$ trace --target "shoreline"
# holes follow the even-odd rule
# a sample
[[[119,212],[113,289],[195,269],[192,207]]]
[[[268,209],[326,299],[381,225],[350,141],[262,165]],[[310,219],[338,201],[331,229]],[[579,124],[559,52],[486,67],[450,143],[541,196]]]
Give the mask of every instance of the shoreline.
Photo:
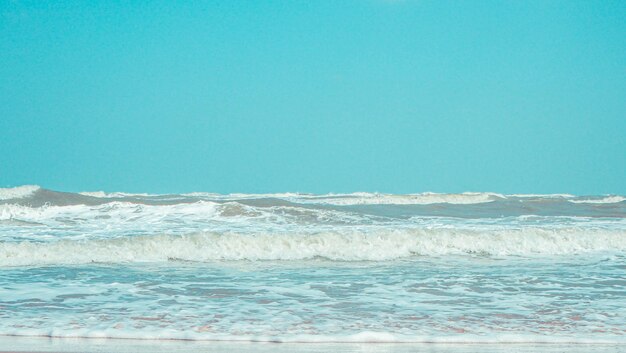
[[[147,337],[97,336],[30,334],[0,334],[0,341],[13,338],[54,340],[109,341],[154,342],[183,342],[205,344],[278,344],[291,344],[298,345],[303,344],[320,345],[327,344],[348,345],[352,344],[409,345],[483,345],[487,346],[494,345],[586,345],[617,345],[626,347],[626,340],[615,341],[611,340],[604,341],[600,340],[561,340],[557,339],[549,340],[515,340],[511,339],[475,340],[455,340],[458,336],[445,337],[449,340],[440,339],[406,340],[399,339],[395,340],[382,338],[365,338],[378,334],[374,332],[363,332],[364,336],[360,334],[349,336],[353,339],[338,340],[322,339],[317,340],[295,339],[267,339],[242,335],[241,338],[207,338]],[[361,336],[360,340],[355,336]]]
[[[150,352],[158,353],[207,352],[281,353],[285,352],[316,353],[339,351],[344,352],[366,352],[370,353],[387,352],[393,353],[424,352],[444,352],[465,353],[471,352],[492,353],[520,353],[543,352],[548,353],[565,352],[578,352],[617,353],[626,349],[626,344],[621,343],[554,343],[546,342],[540,343],[504,342],[482,343],[458,343],[428,342],[418,343],[400,342],[396,343],[380,342],[290,342],[286,343],[274,342],[186,340],[182,339],[144,339],[122,338],[89,338],[69,337],[63,338],[44,336],[16,336],[0,335],[0,353],[100,353],[109,352],[113,353]]]

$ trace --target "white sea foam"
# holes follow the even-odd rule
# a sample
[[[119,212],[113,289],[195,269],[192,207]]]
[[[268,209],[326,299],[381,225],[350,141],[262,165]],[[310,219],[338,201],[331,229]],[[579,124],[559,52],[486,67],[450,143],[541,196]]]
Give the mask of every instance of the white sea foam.
[[[236,202],[226,202],[220,203],[208,201],[162,205],[150,205],[118,201],[97,205],[78,205],[32,207],[14,204],[0,204],[0,221],[10,220],[41,223],[49,226],[68,225],[75,227],[82,224],[104,228],[116,228],[120,226],[147,229],[174,229],[193,224],[197,227],[216,226],[249,226],[254,229],[267,224],[280,228],[286,224],[310,224],[317,226],[326,224],[349,223],[371,219],[370,216],[325,209],[318,209],[283,206],[256,207]]]
[[[211,193],[195,192],[193,193],[182,194],[182,196],[206,198],[218,200],[234,200],[264,199],[271,198],[280,199],[296,203],[306,204],[347,205],[373,205],[378,204],[382,205],[403,204],[434,204],[438,203],[461,204],[468,204],[490,202],[500,199],[507,198],[503,195],[494,193],[481,193],[469,192],[458,194],[444,194],[427,192],[418,194],[390,194],[359,192],[344,194],[325,194],[289,193],[247,194],[240,193],[226,194],[226,195]]]
[[[42,242],[0,242],[0,266],[19,266],[61,264],[147,262],[160,262],[172,260],[201,261],[230,260],[295,260],[312,259],[318,257],[336,261],[385,261],[415,256],[468,255],[519,256],[576,254],[594,252],[626,252],[626,231],[582,229],[577,228],[548,230],[539,228],[481,231],[450,229],[424,229],[384,230],[365,232],[347,230],[314,234],[268,233],[250,234],[201,232],[185,235],[161,235],[121,237],[111,239],[65,240]]]
[[[214,200],[229,201],[275,198],[297,203],[310,204],[344,205],[397,204],[414,204],[421,205],[442,203],[457,204],[469,204],[491,202],[500,199],[506,199],[505,195],[494,193],[488,193],[468,192],[457,194],[452,194],[434,193],[430,192],[415,194],[389,194],[360,192],[345,194],[321,194],[321,195],[301,193],[283,193],[249,194],[241,193],[223,194],[200,192],[193,192],[179,195],[186,197],[194,197]],[[102,198],[117,198],[138,196],[142,197],[163,196],[156,194],[137,194],[116,192],[114,193],[108,193],[101,191],[94,192],[82,192],[78,194],[88,196]]]
[[[158,194],[140,193],[113,192],[109,193],[102,191],[92,191],[94,192],[87,191],[82,192],[77,193],[85,196],[100,198],[112,198],[135,197],[143,197],[158,196]]]
[[[573,198],[577,196],[570,194],[509,194],[511,195],[506,195],[506,197],[528,198],[550,198],[548,199],[555,198]]]
[[[404,343],[427,344],[468,344],[472,346],[454,347],[454,352],[475,352],[476,344],[540,344],[569,345],[567,346],[550,346],[555,349],[563,348],[567,351],[579,348],[581,352],[596,351],[597,347],[585,345],[620,345],[626,344],[626,336],[615,335],[605,336],[582,336],[550,335],[534,333],[477,335],[466,334],[462,335],[444,335],[424,334],[418,335],[400,334],[395,332],[365,331],[354,334],[290,334],[278,335],[264,334],[248,335],[205,332],[197,332],[197,327],[186,331],[169,329],[154,329],[150,330],[106,328],[90,329],[16,329],[3,331],[1,335],[17,337],[38,337],[84,339],[115,339],[151,341],[162,345],[172,345],[171,340],[196,341],[200,342],[204,341],[211,342],[211,347],[217,346],[221,342],[229,342],[228,349],[239,349],[233,343],[305,343],[328,344],[337,343],[341,344],[358,343]],[[273,351],[285,348],[298,352],[298,347],[291,346],[285,347],[277,346]],[[303,351],[313,348],[315,352],[326,347],[311,347],[303,346]],[[519,350],[526,347],[515,347],[515,352],[530,352],[534,350]],[[338,350],[353,348],[344,345],[332,348]],[[381,352],[394,351],[392,347],[386,346]],[[377,352],[376,347],[368,347],[366,351]],[[618,347],[611,346],[610,352],[618,352]],[[189,343],[185,343],[183,351],[190,349]],[[429,350],[438,348],[434,346],[428,346]],[[533,347],[541,352],[544,348]],[[141,342],[143,346],[149,342]],[[125,343],[124,348],[131,344]],[[117,322],[120,327],[124,324]],[[265,351],[266,347],[259,347]],[[360,352],[363,347],[358,347]],[[89,342],[79,342],[84,344]]]
[[[182,194],[183,196],[198,197],[214,198],[220,200],[236,200],[259,199],[271,198],[284,199],[289,199],[294,198],[305,197],[310,196],[310,194],[290,193],[274,193],[258,194],[254,193],[250,194],[244,193],[218,194],[214,193],[197,192],[188,193]]]
[[[574,200],[568,200],[569,202],[576,203],[600,204],[602,204],[619,203],[625,201],[626,201],[626,197],[617,195],[611,195],[613,196],[608,196],[601,198],[578,199]]]
[[[458,194],[445,194],[426,192],[428,193],[397,195],[392,194],[370,193],[339,194],[335,195],[331,194],[305,197],[299,197],[291,198],[290,201],[302,203],[338,205],[384,205],[388,204],[421,205],[444,203],[451,204],[473,204],[491,202],[500,199],[505,199],[504,195],[493,193],[483,193],[469,192]]]
[[[17,199],[27,197],[31,195],[35,192],[41,188],[36,185],[24,185],[20,186],[11,188],[0,188],[0,200],[6,200]]]
[[[13,219],[36,222],[50,222],[65,221],[74,224],[78,222],[85,221],[97,222],[100,219],[108,220],[112,219],[123,220],[131,218],[139,220],[139,214],[149,219],[168,214],[174,214],[180,209],[186,209],[189,214],[193,213],[192,209],[193,207],[186,204],[169,206],[149,206],[116,201],[101,205],[91,206],[84,205],[52,206],[45,205],[41,207],[31,207],[13,204],[8,204],[0,205],[0,220],[8,220]],[[204,211],[212,210],[212,203],[204,202],[193,204],[196,209],[202,207]]]

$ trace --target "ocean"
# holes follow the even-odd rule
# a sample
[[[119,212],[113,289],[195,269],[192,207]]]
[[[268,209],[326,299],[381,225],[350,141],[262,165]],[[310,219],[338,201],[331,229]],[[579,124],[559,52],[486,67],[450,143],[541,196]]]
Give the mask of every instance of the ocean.
[[[376,193],[329,194],[229,194],[197,193],[160,195],[94,192],[68,193],[31,186],[0,189],[0,335],[161,340],[336,343],[351,342],[471,344],[510,343],[541,344],[611,344],[626,349],[626,197],[618,195],[578,196],[564,194],[544,195],[505,195],[494,193],[428,193],[397,195]]]

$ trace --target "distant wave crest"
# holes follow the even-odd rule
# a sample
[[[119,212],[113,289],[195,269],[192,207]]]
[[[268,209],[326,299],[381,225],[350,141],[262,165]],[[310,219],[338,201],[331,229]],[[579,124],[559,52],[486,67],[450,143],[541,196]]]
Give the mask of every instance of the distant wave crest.
[[[18,199],[30,196],[37,191],[41,189],[40,186],[34,185],[24,185],[20,186],[11,188],[0,188],[0,200],[7,200]]]
[[[389,204],[423,205],[443,203],[454,204],[473,204],[491,202],[500,199],[505,199],[504,195],[493,193],[487,193],[469,192],[457,194],[447,194],[426,192],[428,193],[399,195],[374,193],[354,193],[352,194],[326,195],[292,198],[291,200],[301,203],[326,204],[333,205],[369,205],[376,204],[380,205]]]
[[[626,197],[615,195],[611,195],[613,196],[608,196],[601,198],[587,198],[581,199],[569,200],[569,202],[576,203],[600,204],[602,204],[619,203],[625,201],[626,201]]]
[[[366,192],[317,194],[288,192],[282,193],[252,194],[239,193],[223,194],[204,192],[195,192],[179,194],[160,194],[94,191],[85,191],[77,193],[61,192],[45,189],[35,185],[25,185],[11,188],[0,188],[0,200],[4,203],[17,203],[38,206],[45,204],[54,205],[85,204],[91,205],[119,201],[153,204],[202,201],[226,202],[230,201],[273,200],[305,205],[351,206],[368,205],[435,205],[439,204],[458,205],[471,205],[495,202],[526,203],[546,202],[551,203],[562,203],[598,205],[625,202],[626,196],[616,195],[590,196],[577,196],[569,194],[504,194],[489,192],[440,193],[428,192],[408,194],[393,194],[373,192]]]

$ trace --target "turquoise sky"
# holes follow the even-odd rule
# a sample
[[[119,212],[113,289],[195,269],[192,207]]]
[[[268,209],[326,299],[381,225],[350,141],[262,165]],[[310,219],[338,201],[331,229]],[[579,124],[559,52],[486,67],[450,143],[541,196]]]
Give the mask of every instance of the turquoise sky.
[[[334,192],[373,191],[398,193],[484,191],[524,193],[626,194],[626,1],[271,1],[267,2],[85,1],[0,1],[0,187],[35,183],[51,189],[74,191],[95,190],[145,192]]]

